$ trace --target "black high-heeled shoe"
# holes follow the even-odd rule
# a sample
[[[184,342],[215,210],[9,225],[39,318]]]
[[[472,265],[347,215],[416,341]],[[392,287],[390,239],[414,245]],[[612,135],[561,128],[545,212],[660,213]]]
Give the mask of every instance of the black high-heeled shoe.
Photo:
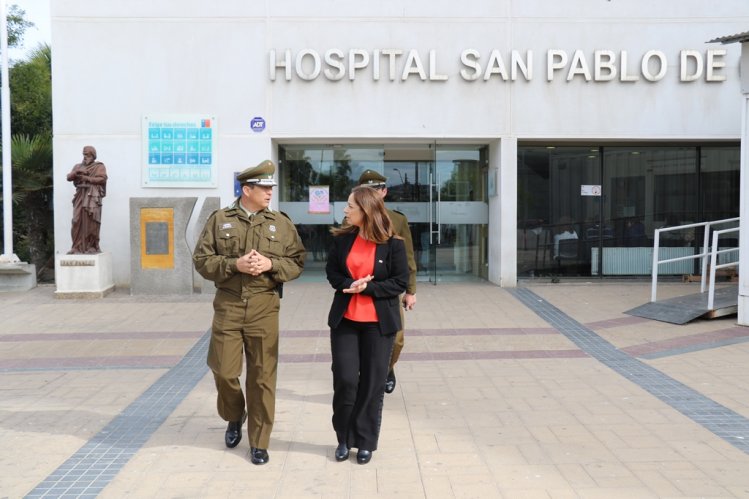
[[[372,451],[361,449],[359,449],[357,453],[357,463],[360,464],[367,464],[371,459],[372,455]]]
[[[335,451],[335,459],[340,462],[348,459],[350,451],[346,444],[342,443],[338,445]]]

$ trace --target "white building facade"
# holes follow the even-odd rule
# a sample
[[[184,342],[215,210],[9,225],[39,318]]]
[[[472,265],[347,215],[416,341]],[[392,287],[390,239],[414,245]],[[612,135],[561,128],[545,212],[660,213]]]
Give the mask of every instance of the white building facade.
[[[365,168],[377,169],[389,178],[389,204],[410,217],[421,281],[485,279],[502,286],[515,286],[518,278],[545,275],[647,275],[647,246],[655,228],[674,221],[685,223],[738,215],[738,165],[741,128],[739,45],[706,44],[707,39],[748,30],[749,3],[744,0],[707,3],[696,0],[561,2],[547,0],[452,2],[401,1],[371,4],[280,0],[271,2],[169,0],[120,2],[53,0],[52,7],[55,244],[58,255],[69,250],[73,187],[64,178],[87,144],[95,146],[108,171],[109,183],[104,201],[100,247],[112,255],[115,284],[130,287],[132,258],[131,198],[198,198],[187,234],[174,234],[192,246],[200,221],[197,216],[205,199],[219,197],[223,207],[235,197],[234,174],[269,157],[280,165],[273,206],[291,215],[308,247],[309,276],[322,275],[327,226],[340,222],[347,193]],[[571,255],[559,236],[568,225],[578,241]],[[694,234],[674,245],[680,251],[694,251]]]

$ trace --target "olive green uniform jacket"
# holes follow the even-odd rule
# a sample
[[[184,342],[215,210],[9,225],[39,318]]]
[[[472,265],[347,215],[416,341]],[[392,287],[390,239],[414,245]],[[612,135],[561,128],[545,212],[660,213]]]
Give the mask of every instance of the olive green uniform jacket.
[[[408,225],[408,221],[405,215],[397,211],[388,209],[388,213],[393,224],[395,234],[403,238],[405,244],[409,275],[406,293],[411,294],[416,294],[416,278],[417,268],[415,260],[411,231]]]
[[[210,216],[196,245],[193,257],[195,268],[201,276],[214,282],[216,287],[240,299],[247,299],[251,293],[269,291],[278,287],[282,283],[298,278],[304,268],[305,249],[291,220],[284,213],[264,210],[256,214],[251,221],[237,199],[230,207],[218,210]],[[270,271],[254,276],[239,272],[236,265],[237,259],[253,249],[271,259],[273,265]]]

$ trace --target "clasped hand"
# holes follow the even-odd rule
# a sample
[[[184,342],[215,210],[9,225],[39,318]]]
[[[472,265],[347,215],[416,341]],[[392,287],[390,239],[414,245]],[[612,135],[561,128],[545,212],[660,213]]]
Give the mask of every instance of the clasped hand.
[[[237,260],[237,269],[241,272],[256,276],[271,269],[272,267],[272,261],[255,250],[255,249],[244,255]]]
[[[373,279],[373,275],[368,275],[364,277],[359,279],[358,279],[351,283],[350,287],[343,290],[343,293],[357,294],[362,292],[367,287],[367,283]]]

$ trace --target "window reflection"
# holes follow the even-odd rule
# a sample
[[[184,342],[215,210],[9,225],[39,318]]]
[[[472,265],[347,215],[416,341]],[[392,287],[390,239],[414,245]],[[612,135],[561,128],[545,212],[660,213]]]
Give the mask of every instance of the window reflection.
[[[419,280],[463,280],[487,277],[488,237],[488,205],[487,191],[488,147],[484,145],[448,145],[403,143],[366,145],[359,144],[333,145],[287,144],[279,146],[279,207],[293,219],[308,252],[305,278],[320,278],[331,237],[327,229],[343,221],[342,207],[361,174],[368,168],[380,172],[387,178],[388,192],[385,200],[388,208],[401,211],[407,216],[413,241]],[[310,210],[311,189],[316,193],[328,193],[328,213],[320,209]]]
[[[560,275],[579,276],[602,275],[650,275],[654,231],[658,228],[738,216],[739,145],[701,147],[693,146],[591,146],[587,147],[575,146],[527,146],[518,148],[518,276]],[[672,257],[693,254],[702,240],[699,232],[687,230],[665,234],[661,244]],[[663,273],[682,274],[695,272],[693,261],[664,267]],[[586,185],[600,185],[601,196],[585,196]]]

